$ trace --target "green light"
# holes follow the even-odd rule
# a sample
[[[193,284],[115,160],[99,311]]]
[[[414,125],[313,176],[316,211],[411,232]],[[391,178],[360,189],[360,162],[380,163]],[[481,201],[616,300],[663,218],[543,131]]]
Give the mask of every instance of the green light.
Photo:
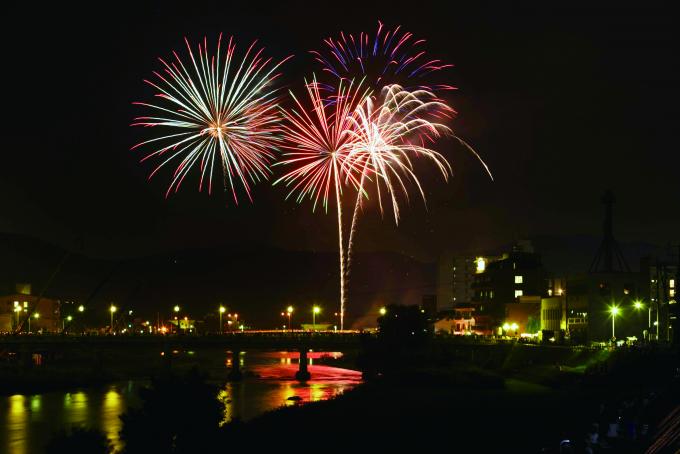
[[[611,316],[615,316],[619,314],[620,310],[618,306],[611,306],[610,309],[610,313],[613,315]]]
[[[638,310],[642,308],[643,308],[643,304],[639,301],[635,301],[634,304],[634,308]]]

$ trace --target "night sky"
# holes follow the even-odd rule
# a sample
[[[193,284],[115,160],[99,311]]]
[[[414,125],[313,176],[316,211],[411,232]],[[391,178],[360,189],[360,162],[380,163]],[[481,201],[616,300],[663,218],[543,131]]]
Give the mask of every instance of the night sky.
[[[599,235],[601,220],[600,194],[608,187],[617,195],[616,228],[619,239],[665,243],[676,239],[680,226],[677,155],[677,17],[662,6],[580,8],[575,6],[561,8],[489,6],[477,7],[411,1],[373,7],[364,1],[357,12],[347,3],[280,2],[276,7],[257,2],[186,3],[182,8],[167,7],[164,1],[150,7],[120,7],[110,2],[108,9],[92,11],[60,5],[5,10],[2,29],[4,48],[4,121],[0,175],[0,232],[27,234],[100,257],[138,256],[155,252],[203,246],[261,245],[293,250],[334,250],[337,241],[334,214],[311,213],[311,205],[283,201],[284,191],[265,183],[254,188],[255,204],[234,205],[228,194],[206,195],[187,184],[180,193],[164,200],[167,173],[147,183],[148,166],[138,164],[141,155],[130,151],[140,132],[128,126],[139,111],[130,102],[148,99],[154,92],[141,81],[160,67],[156,59],[182,49],[182,38],[216,40],[218,33],[234,34],[242,48],[256,37],[273,57],[296,56],[283,70],[282,84],[299,92],[304,78],[318,68],[307,50],[319,48],[322,39],[340,32],[375,31],[379,19],[389,26],[399,25],[428,41],[429,54],[457,65],[445,75],[459,90],[447,97],[460,114],[450,126],[485,158],[497,180],[492,183],[472,156],[450,139],[437,146],[452,162],[456,176],[446,185],[430,166],[420,168],[428,198],[427,210],[415,196],[410,207],[404,206],[400,225],[371,211],[361,221],[358,247],[360,251],[386,250],[431,260],[441,249],[486,248],[532,235]]]

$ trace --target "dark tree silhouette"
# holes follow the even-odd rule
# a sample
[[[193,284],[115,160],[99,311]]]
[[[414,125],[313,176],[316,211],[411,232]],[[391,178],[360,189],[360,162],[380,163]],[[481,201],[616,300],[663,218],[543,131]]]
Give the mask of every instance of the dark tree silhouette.
[[[112,448],[106,436],[98,430],[81,427],[74,427],[69,430],[63,430],[54,435],[45,448],[46,454],[60,454],[64,453],[75,454],[106,454],[112,452]]]
[[[204,377],[194,368],[186,376],[168,375],[154,378],[150,387],[140,390],[141,407],[130,410],[120,417],[123,422],[121,438],[125,443],[125,452],[133,454],[154,452],[163,453],[183,453],[210,452],[218,443],[219,425],[224,415],[224,407],[217,397],[219,387],[206,383]]]

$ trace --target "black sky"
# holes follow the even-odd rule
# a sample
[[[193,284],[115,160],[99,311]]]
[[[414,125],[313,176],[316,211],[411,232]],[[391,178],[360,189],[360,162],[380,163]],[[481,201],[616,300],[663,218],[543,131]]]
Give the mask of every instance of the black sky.
[[[130,102],[147,98],[154,93],[141,81],[159,67],[156,58],[181,48],[183,37],[216,39],[218,33],[234,34],[243,47],[256,37],[278,59],[294,53],[295,59],[283,69],[285,84],[296,90],[316,66],[307,51],[319,47],[322,39],[341,31],[374,31],[379,19],[389,26],[399,25],[428,40],[428,53],[457,65],[446,74],[459,89],[450,99],[460,115],[451,126],[483,155],[497,179],[492,184],[472,157],[449,140],[438,147],[453,163],[456,177],[445,185],[432,169],[422,168],[428,199],[427,211],[415,197],[396,228],[390,218],[367,213],[357,242],[360,250],[389,250],[432,259],[442,248],[485,248],[531,235],[599,234],[601,219],[600,193],[610,187],[617,195],[617,234],[620,239],[658,242],[677,241],[680,228],[677,153],[677,16],[664,4],[640,3],[635,7],[619,3],[596,7],[497,6],[409,1],[383,5],[319,2],[281,2],[274,7],[260,2],[187,2],[176,8],[165,3],[85,9],[57,4],[7,10],[3,20],[5,113],[0,170],[0,231],[33,235],[98,256],[142,255],[155,251],[199,246],[260,244],[288,249],[334,249],[336,242],[334,215],[312,214],[310,206],[283,202],[283,191],[263,183],[254,190],[255,205],[244,203],[236,208],[225,194],[209,196],[187,186],[177,195],[164,200],[165,177],[146,183],[147,168],[137,163],[139,156],[129,150],[139,133],[128,125],[137,112]]]

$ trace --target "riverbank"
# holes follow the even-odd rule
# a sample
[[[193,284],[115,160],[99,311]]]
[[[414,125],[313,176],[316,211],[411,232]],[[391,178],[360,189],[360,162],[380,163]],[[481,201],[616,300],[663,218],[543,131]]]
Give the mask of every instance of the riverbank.
[[[232,423],[225,427],[225,437],[232,446],[256,451],[273,448],[287,452],[296,450],[294,446],[320,446],[326,451],[337,452],[350,449],[363,451],[410,450],[421,452],[441,449],[453,452],[558,452],[561,441],[567,440],[578,449],[585,448],[585,440],[595,423],[602,439],[608,434],[610,422],[618,425],[620,443],[613,452],[625,453],[642,452],[654,436],[656,424],[680,401],[680,377],[673,376],[673,352],[623,351],[613,355],[584,355],[580,364],[531,364],[521,368],[504,366],[485,370],[469,364],[435,365],[414,368],[371,381],[332,400],[276,410],[244,423]]]

